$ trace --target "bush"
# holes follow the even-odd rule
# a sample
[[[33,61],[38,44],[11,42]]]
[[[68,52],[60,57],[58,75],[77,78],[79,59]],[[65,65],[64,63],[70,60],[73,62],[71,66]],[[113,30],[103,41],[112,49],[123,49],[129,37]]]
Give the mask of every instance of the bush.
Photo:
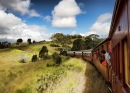
[[[26,56],[23,52],[20,56],[20,63],[25,63],[29,61],[29,58],[27,56],[27,54]]]
[[[37,55],[33,55],[32,58],[32,62],[36,62],[37,60]]]
[[[60,65],[62,61],[60,55],[59,54],[55,52],[55,53],[52,54],[53,61],[57,64]]]
[[[62,62],[65,62],[71,58],[70,56],[62,56]]]
[[[42,58],[46,58],[48,55],[48,50],[46,46],[43,46],[39,53],[39,57]]]

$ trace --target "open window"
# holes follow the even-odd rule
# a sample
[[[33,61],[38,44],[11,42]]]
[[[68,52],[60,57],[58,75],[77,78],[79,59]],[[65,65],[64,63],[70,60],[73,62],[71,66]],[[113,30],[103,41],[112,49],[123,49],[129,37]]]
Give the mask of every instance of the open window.
[[[128,54],[128,42],[126,38],[123,42],[123,50],[124,54],[123,52],[124,58],[123,56],[124,60],[123,58],[124,63],[124,67],[125,81],[125,85],[127,85],[130,89],[130,69],[129,68],[130,64],[128,58],[129,57]]]

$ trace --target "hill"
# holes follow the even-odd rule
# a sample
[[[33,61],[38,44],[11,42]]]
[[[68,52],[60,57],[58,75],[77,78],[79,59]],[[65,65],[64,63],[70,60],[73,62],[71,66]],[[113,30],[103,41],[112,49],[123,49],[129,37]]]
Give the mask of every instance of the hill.
[[[25,44],[17,45],[16,47],[15,43],[11,48],[5,49],[0,50],[0,86],[0,93],[44,93],[42,92],[47,93],[51,91],[51,93],[69,93],[69,91],[77,91],[79,88],[78,93],[80,93],[83,89],[77,87],[85,86],[83,84],[86,82],[80,83],[82,80],[78,82],[76,78],[78,74],[80,77],[82,74],[84,77],[83,73],[85,73],[85,62],[79,59],[67,57],[62,56],[62,65],[58,66],[54,64],[53,60],[51,58],[46,60],[39,59],[37,62],[31,62],[32,55],[37,54],[37,56],[39,52],[43,45],[47,47],[49,51],[49,55],[53,54],[54,52],[58,52],[56,48],[50,46],[50,42],[38,42],[40,43],[30,44],[31,45]],[[26,63],[21,63],[20,61],[21,59],[25,59],[26,61]],[[85,80],[85,77],[82,78],[80,78]],[[76,61],[76,65],[75,63]]]

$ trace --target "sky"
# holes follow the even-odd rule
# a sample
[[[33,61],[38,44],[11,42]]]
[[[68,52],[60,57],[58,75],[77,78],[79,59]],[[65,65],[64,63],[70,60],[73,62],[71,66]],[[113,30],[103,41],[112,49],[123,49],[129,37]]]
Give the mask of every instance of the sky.
[[[83,36],[87,36],[91,34],[97,34],[101,36],[99,37],[104,37],[108,35],[111,23],[112,15],[114,8],[115,0],[0,0],[0,42],[4,41],[15,42],[16,42],[17,39],[22,38],[25,43],[29,37],[32,40],[39,41],[46,40],[50,40],[51,35],[55,33],[59,33],[68,34],[72,35],[79,34]]]

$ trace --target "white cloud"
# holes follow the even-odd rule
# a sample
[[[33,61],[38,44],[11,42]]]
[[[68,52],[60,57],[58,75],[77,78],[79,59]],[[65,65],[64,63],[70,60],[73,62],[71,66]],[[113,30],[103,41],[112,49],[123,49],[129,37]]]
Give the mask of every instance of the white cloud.
[[[80,8],[81,7],[82,7],[86,6],[82,3],[79,3]]]
[[[22,15],[26,15],[26,14],[30,16],[40,17],[40,13],[39,15],[35,10],[31,9],[33,10],[29,10],[31,4],[30,0],[1,0],[0,3],[0,7],[4,10],[10,9],[9,10],[21,13]]]
[[[46,33],[47,29],[45,26],[32,25],[28,25],[22,21],[22,20],[11,13],[5,13],[5,12],[0,10],[0,16],[1,14],[0,19],[0,40],[6,39],[8,40],[12,40],[16,41],[18,38],[22,38],[25,41],[27,41],[28,38],[32,38],[30,39],[38,41],[43,40],[49,40],[49,39],[51,35],[52,34]]]
[[[76,33],[76,31],[72,31],[72,35],[75,35]]]
[[[47,22],[51,22],[51,18],[53,18],[51,16],[47,16],[42,19],[46,20]]]
[[[77,4],[75,0],[63,0],[61,1],[60,1],[58,5],[54,7],[54,10],[52,12],[53,17],[52,24],[54,27],[65,28],[77,27],[76,26],[76,15],[80,14],[81,13],[83,12],[81,11],[79,6]]]
[[[85,35],[96,34],[101,35],[99,36],[105,35],[105,36],[109,34],[110,27],[112,15],[113,14],[107,13],[100,15],[97,19],[95,23],[90,27],[90,32],[89,30],[86,34],[85,32]]]
[[[98,34],[96,32],[90,31],[91,32],[87,32],[83,34],[84,33],[80,33],[80,35],[85,36],[89,36],[91,34]]]
[[[29,10],[28,13],[31,17],[41,17],[40,13],[39,15],[35,10]]]

